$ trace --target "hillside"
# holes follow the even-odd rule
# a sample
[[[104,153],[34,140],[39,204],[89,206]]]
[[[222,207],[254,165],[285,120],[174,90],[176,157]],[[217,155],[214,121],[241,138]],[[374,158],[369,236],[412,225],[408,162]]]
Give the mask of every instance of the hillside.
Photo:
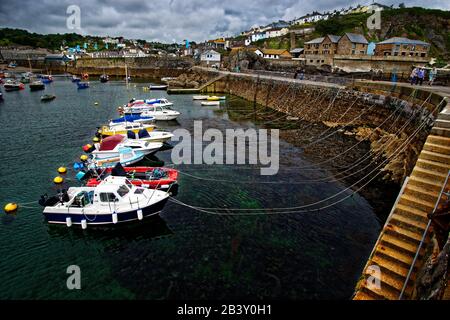
[[[407,37],[413,39],[422,40],[431,43],[431,55],[442,60],[450,61],[450,11],[435,10],[416,7],[408,8],[388,9],[381,12],[381,30],[368,30],[366,22],[370,14],[353,14],[336,16],[327,20],[309,24],[306,26],[294,26],[290,28],[315,27],[315,32],[304,39],[297,39],[297,46],[301,47],[305,41],[328,34],[342,35],[346,32],[354,32],[364,34],[369,41],[381,41],[394,36]],[[257,46],[267,48],[289,48],[290,44],[290,37],[288,35],[281,37],[261,40],[253,44]]]

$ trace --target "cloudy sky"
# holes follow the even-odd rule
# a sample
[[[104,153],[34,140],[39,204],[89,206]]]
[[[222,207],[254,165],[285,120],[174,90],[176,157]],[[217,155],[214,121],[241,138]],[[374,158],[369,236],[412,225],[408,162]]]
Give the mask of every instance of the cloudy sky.
[[[266,24],[281,19],[289,20],[313,11],[327,11],[358,4],[370,4],[371,0],[264,0],[19,0],[0,0],[0,27],[11,27],[20,28],[39,33],[63,33],[76,31],[78,33],[105,36],[121,36],[134,39],[145,39],[149,41],[180,42],[186,39],[198,41],[221,36],[229,36],[237,34],[253,26]],[[379,0],[378,3],[396,6],[402,2],[407,6],[420,6],[426,3],[426,7],[450,10],[450,0],[425,1],[421,0]],[[80,30],[69,30],[66,21],[69,16],[66,12],[69,5],[77,5],[81,11]]]

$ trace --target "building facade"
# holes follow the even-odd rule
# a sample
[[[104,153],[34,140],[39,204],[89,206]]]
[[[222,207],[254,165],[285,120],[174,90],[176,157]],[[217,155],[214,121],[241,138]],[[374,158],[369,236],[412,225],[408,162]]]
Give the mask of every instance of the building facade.
[[[346,33],[338,40],[337,50],[337,54],[344,55],[362,55],[367,54],[368,43],[367,39],[363,35],[351,33]]]
[[[428,57],[429,52],[430,48],[430,44],[426,42],[418,40],[413,40],[406,38],[398,37],[394,37],[378,43],[377,42],[374,53],[377,56],[393,56],[416,57]]]

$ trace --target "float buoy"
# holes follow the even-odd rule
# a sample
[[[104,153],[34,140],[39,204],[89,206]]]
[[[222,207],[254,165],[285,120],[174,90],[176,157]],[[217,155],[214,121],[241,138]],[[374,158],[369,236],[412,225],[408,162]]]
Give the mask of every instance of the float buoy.
[[[5,213],[10,214],[16,212],[18,208],[18,204],[16,203],[9,203],[5,205],[4,209]]]
[[[87,144],[82,147],[83,151],[87,153],[88,152],[91,150],[92,146],[93,145]]]
[[[58,177],[55,177],[53,181],[55,184],[59,184],[63,183],[64,179],[60,176],[56,176]]]
[[[87,161],[88,160],[88,156],[86,155],[81,155],[80,158],[81,161]]]
[[[98,105],[99,103],[98,102],[94,102],[94,105]]]
[[[65,167],[59,167],[57,170],[58,173],[63,174],[67,173],[67,168]]]
[[[97,137],[95,137],[91,140],[93,140],[93,142],[98,142],[101,140]]]

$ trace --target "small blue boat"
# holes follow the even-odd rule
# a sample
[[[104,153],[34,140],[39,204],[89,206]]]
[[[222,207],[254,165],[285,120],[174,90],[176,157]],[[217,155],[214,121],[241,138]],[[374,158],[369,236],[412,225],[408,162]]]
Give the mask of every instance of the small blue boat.
[[[89,83],[87,82],[77,82],[77,85],[78,89],[84,89],[89,88]]]

